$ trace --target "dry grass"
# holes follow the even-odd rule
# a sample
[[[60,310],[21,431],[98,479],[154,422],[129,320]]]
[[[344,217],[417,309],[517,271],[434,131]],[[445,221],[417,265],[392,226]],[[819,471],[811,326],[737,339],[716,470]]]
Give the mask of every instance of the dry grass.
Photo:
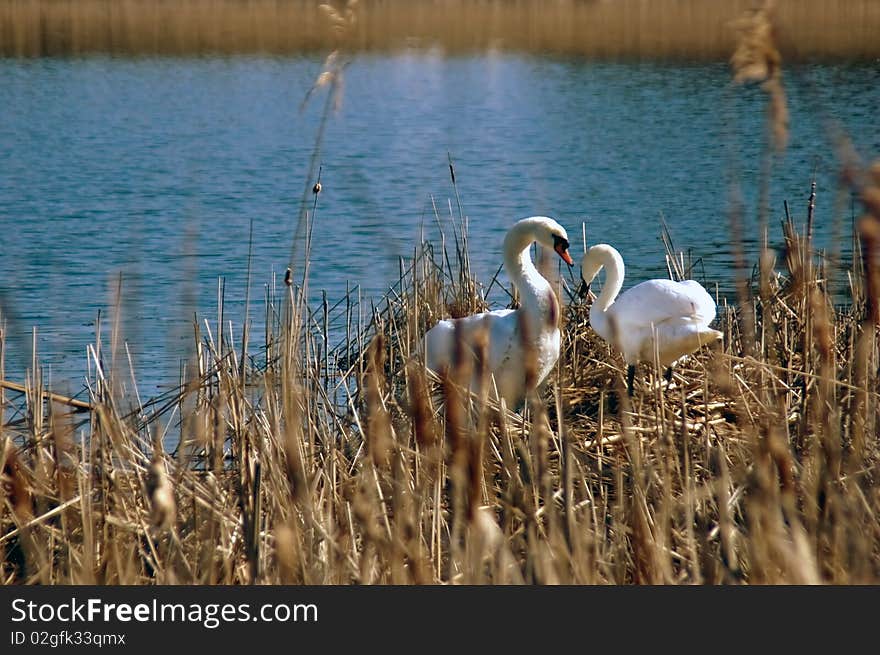
[[[736,36],[729,22],[756,3],[749,0],[557,0],[551,3],[544,0],[361,0],[355,27],[346,38],[352,51],[387,51],[410,47],[439,47],[450,52],[474,52],[488,49],[610,57],[725,59],[732,50]],[[92,53],[143,54],[261,53],[288,54],[336,48],[340,37],[315,0],[0,0],[0,55],[38,56]],[[783,33],[783,55],[788,59],[803,57],[873,58],[880,54],[880,6],[872,0],[778,0],[775,7]]]

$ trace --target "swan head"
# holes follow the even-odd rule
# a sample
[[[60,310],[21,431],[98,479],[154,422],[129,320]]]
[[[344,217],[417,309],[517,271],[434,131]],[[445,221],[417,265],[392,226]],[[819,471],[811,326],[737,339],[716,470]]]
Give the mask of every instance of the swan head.
[[[590,284],[602,268],[610,263],[616,264],[615,268],[619,269],[619,278],[623,277],[624,266],[622,258],[617,250],[608,244],[597,244],[588,249],[583,256],[581,263],[581,273],[582,283],[578,294],[583,298],[587,297],[590,293]]]
[[[552,233],[552,239],[553,243],[552,246],[553,250],[562,258],[564,262],[571,267],[574,263],[568,251],[570,246],[565,230],[559,226],[562,234]]]
[[[516,250],[534,241],[556,252],[563,261],[570,266],[575,265],[569,253],[570,244],[565,228],[552,218],[543,216],[533,216],[519,221],[511,228],[506,238],[507,248]]]

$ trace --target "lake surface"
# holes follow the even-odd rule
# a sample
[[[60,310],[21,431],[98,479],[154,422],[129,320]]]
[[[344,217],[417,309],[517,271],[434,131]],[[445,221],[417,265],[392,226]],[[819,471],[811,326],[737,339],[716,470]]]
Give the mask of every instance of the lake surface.
[[[216,317],[217,279],[226,278],[226,317],[240,329],[244,313],[249,230],[253,221],[252,312],[258,321],[266,284],[286,269],[324,102],[323,89],[300,111],[304,95],[322,68],[321,58],[164,58],[0,59],[0,307],[7,324],[6,376],[21,381],[31,360],[31,330],[37,328],[39,355],[55,387],[75,394],[81,387],[97,312],[111,306],[120,274],[123,286],[123,334],[129,341],[143,396],[177,381],[179,362],[192,338],[192,316]],[[379,298],[398,277],[398,258],[411,256],[421,230],[432,240],[439,234],[431,199],[449,231],[449,201],[456,205],[446,157],[452,154],[463,211],[469,219],[473,267],[486,284],[501,262],[501,238],[516,218],[540,214],[555,216],[569,231],[576,260],[582,252],[580,223],[585,222],[588,243],[610,242],[624,254],[628,286],[642,278],[666,275],[659,216],[667,221],[676,247],[702,258],[695,277],[729,295],[733,286],[728,215],[730,180],[737,180],[744,198],[746,243],[752,253],[758,241],[758,194],[764,138],[765,98],[757,88],[731,87],[726,64],[605,63],[511,55],[456,57],[415,54],[359,56],[346,72],[342,107],[328,118],[321,154],[323,186],[315,225],[311,277],[312,299],[339,300],[348,286],[360,285],[364,299]],[[802,223],[814,170],[818,181],[816,229],[818,247],[849,252],[852,207],[848,193],[837,195],[836,160],[826,129],[828,119],[844,127],[866,159],[880,155],[880,64],[798,66],[785,72],[791,123],[789,148],[773,165],[769,198],[771,243],[779,244],[784,199]]]

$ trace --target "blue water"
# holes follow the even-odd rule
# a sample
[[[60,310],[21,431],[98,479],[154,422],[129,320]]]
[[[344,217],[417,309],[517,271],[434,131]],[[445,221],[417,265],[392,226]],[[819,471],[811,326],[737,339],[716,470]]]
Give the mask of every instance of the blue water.
[[[244,314],[249,228],[253,221],[252,314],[259,321],[266,284],[286,270],[324,102],[322,90],[300,111],[300,104],[323,64],[319,58],[0,59],[0,306],[7,328],[6,376],[21,380],[31,361],[31,329],[37,328],[39,358],[57,387],[76,393],[86,370],[86,345],[94,341],[97,312],[107,313],[122,275],[122,335],[129,341],[142,395],[177,381],[180,360],[191,341],[193,316],[216,317],[217,278],[226,278],[226,316],[239,331]],[[444,229],[449,230],[449,202],[458,213],[446,153],[453,157],[463,212],[468,216],[474,271],[486,283],[500,263],[502,234],[515,219],[534,214],[554,215],[569,230],[576,260],[581,250],[581,223],[585,221],[588,242],[608,241],[620,249],[627,262],[627,283],[665,273],[659,218],[665,218],[677,247],[701,258],[696,277],[730,295],[733,279],[729,241],[730,181],[736,181],[744,198],[746,243],[752,253],[758,240],[758,194],[764,140],[765,98],[758,88],[731,87],[727,65],[604,63],[523,56],[447,57],[425,54],[359,57],[347,70],[341,109],[329,117],[320,155],[323,185],[314,232],[311,287],[315,302],[324,289],[332,303],[357,284],[366,300],[380,297],[398,277],[398,258],[410,256],[420,233],[437,238],[436,203]],[[847,254],[852,207],[848,192],[838,193],[834,147],[826,134],[829,121],[844,128],[866,160],[880,155],[876,113],[880,100],[880,64],[828,64],[787,69],[785,78],[791,120],[790,147],[773,164],[769,197],[770,243],[779,244],[783,199],[802,222],[814,170],[818,184],[816,227],[818,246]]]

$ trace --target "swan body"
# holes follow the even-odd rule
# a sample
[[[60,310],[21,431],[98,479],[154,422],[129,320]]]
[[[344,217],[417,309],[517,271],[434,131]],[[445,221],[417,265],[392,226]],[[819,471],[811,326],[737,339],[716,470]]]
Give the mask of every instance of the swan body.
[[[629,289],[618,297],[624,278],[624,264],[620,253],[610,245],[600,243],[590,248],[583,257],[580,274],[588,286],[603,267],[606,272],[606,280],[603,290],[590,307],[590,322],[594,330],[604,339],[620,349],[628,366],[628,391],[632,396],[632,382],[636,363],[641,362],[655,362],[655,355],[661,367],[666,368],[667,381],[671,376],[671,367],[680,359],[696,351],[702,346],[721,338],[722,332],[709,327],[716,314],[716,304],[704,287],[694,280],[679,282],[666,279],[653,279],[642,282]]]
[[[511,227],[504,239],[504,264],[506,272],[519,293],[521,303],[518,309],[504,309],[480,313],[456,319],[441,320],[426,333],[424,346],[427,367],[440,375],[456,365],[456,340],[461,339],[462,355],[471,361],[466,362],[472,372],[470,390],[479,392],[481,380],[478,350],[482,334],[486,339],[484,366],[487,373],[494,377],[494,387],[490,383],[489,397],[494,398],[494,388],[509,408],[515,408],[525,397],[528,372],[534,372],[536,385],[541,383],[557,361],[560,349],[559,304],[552,286],[538,271],[532,261],[529,250],[532,243],[537,242],[553,250],[570,266],[573,262],[568,252],[569,244],[566,230],[551,217],[536,216],[520,220]],[[534,363],[532,370],[527,370],[529,360]]]

